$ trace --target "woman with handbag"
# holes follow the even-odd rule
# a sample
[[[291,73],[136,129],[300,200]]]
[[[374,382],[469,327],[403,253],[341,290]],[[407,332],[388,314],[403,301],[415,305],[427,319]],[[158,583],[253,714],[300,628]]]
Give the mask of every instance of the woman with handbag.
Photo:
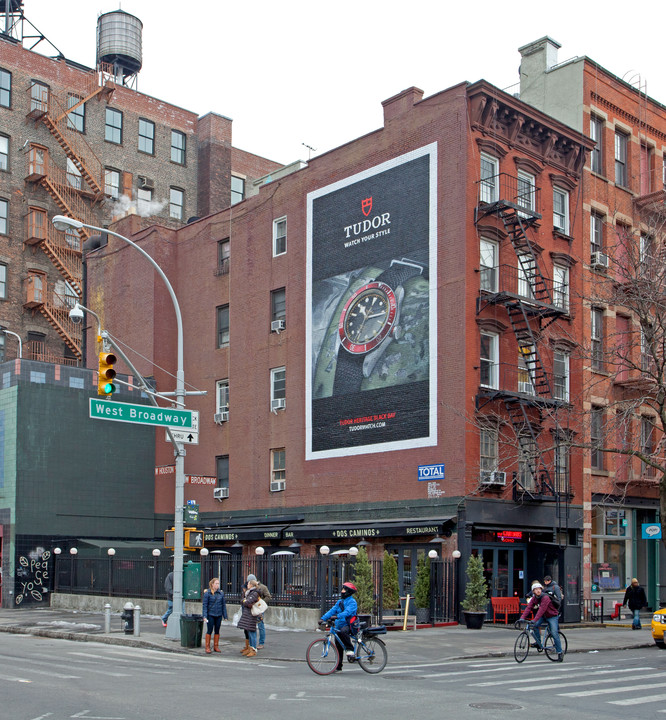
[[[252,611],[253,606],[259,601],[258,584],[256,579],[252,575],[253,579],[248,579],[247,584],[247,590],[244,598],[241,603],[242,613],[239,621],[237,627],[244,630],[246,635],[246,639],[245,648],[240,652],[247,657],[254,657],[257,653],[256,629],[259,613],[256,616]]]

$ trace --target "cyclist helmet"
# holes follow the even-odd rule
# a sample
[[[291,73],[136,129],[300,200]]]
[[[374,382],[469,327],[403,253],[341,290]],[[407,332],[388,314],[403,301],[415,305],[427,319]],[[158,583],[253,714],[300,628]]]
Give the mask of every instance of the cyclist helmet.
[[[343,598],[351,595],[357,591],[357,587],[350,582],[345,582],[342,587],[341,591],[341,595]]]

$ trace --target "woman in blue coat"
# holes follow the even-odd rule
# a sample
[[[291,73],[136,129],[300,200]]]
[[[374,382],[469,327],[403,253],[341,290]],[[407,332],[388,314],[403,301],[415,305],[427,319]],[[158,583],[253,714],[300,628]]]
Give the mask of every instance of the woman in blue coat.
[[[214,639],[213,648],[214,652],[221,652],[219,649],[219,635],[222,618],[227,619],[227,610],[224,595],[220,588],[220,582],[218,578],[212,578],[209,583],[209,590],[204,590],[202,615],[205,622],[207,620],[207,633],[205,639],[205,652],[211,654],[211,636],[214,632]]]
[[[339,647],[340,651],[336,672],[342,671],[342,665],[343,653],[350,657],[354,656],[353,645],[350,638],[351,630],[350,624],[355,619],[357,611],[357,603],[353,596],[357,589],[351,582],[345,582],[342,587],[340,600],[327,613],[322,616],[321,620],[325,622],[330,620],[334,620],[334,626],[340,641],[344,647]]]

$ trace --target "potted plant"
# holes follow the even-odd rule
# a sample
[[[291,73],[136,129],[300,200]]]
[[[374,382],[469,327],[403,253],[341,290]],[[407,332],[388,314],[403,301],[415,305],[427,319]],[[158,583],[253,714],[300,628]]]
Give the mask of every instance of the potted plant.
[[[488,600],[487,596],[488,588],[483,572],[483,564],[482,559],[478,556],[471,555],[468,562],[466,573],[468,579],[465,593],[465,597],[462,603],[467,629],[481,629],[485,619]]]
[[[430,575],[430,558],[423,556],[418,560],[415,590],[416,621],[421,624],[430,622],[430,592],[431,588]]]
[[[372,573],[372,568],[367,553],[363,547],[361,547],[356,558],[354,570],[354,583],[357,587],[357,591],[355,596],[358,606],[358,614],[372,614],[374,603],[374,587]]]

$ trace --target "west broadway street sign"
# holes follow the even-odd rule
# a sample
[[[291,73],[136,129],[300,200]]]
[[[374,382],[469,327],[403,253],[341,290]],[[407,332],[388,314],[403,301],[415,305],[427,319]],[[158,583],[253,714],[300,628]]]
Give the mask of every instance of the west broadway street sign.
[[[90,398],[89,405],[89,418],[146,425],[170,427],[180,430],[185,430],[194,432],[198,431],[199,412],[197,411],[162,408],[147,405],[133,404]]]

